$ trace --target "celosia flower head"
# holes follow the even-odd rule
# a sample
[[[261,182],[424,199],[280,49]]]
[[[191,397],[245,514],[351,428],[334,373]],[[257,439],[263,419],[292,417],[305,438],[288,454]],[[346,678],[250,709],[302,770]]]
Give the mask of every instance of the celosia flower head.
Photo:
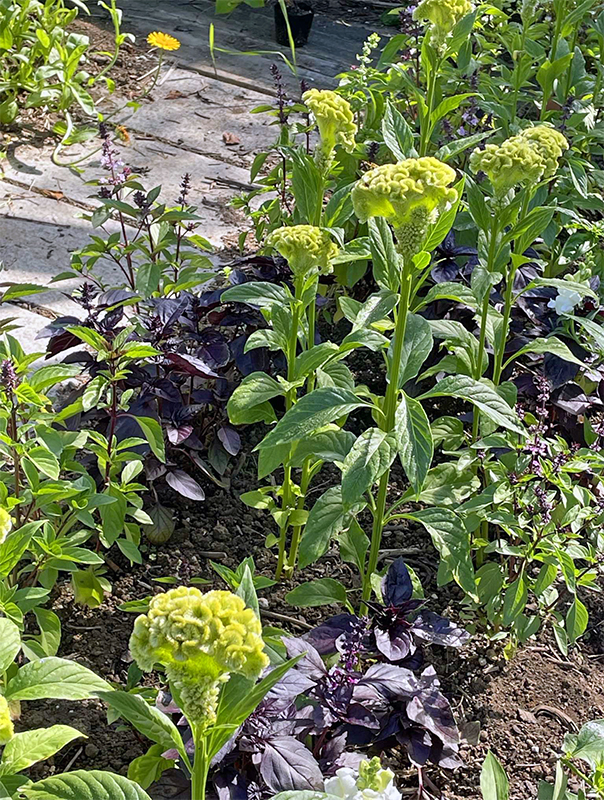
[[[544,164],[543,178],[548,179],[554,175],[558,167],[559,161],[563,153],[568,147],[568,143],[563,134],[551,127],[546,125],[539,125],[523,130],[520,135],[540,156]]]
[[[8,703],[4,696],[0,694],[0,746],[7,744],[14,735],[14,728]]]
[[[355,139],[357,128],[351,107],[347,100],[331,90],[310,89],[303,94],[302,99],[312,113],[318,127],[321,141],[319,148],[319,154],[322,159],[328,160],[337,144],[341,145],[347,152],[351,152],[355,146]]]
[[[457,200],[457,191],[449,185],[455,180],[455,170],[433,157],[407,158],[395,164],[385,164],[368,171],[355,185],[352,191],[352,200],[355,212],[362,222],[377,216],[385,218],[393,225],[397,238],[397,246],[402,255],[413,255],[420,250],[429,224],[435,222],[439,214]]]
[[[4,508],[0,508],[0,544],[3,544],[6,540],[6,539],[12,528],[13,522],[12,518],[9,514]]]
[[[313,271],[318,271],[323,274],[330,272],[332,268],[331,261],[339,252],[337,245],[332,241],[328,232],[318,227],[310,225],[298,225],[278,228],[270,234],[267,240],[268,247],[276,249],[288,262],[295,275],[307,274]]]
[[[544,161],[535,147],[525,138],[521,136],[515,136],[505,140],[501,145],[487,144],[483,150],[477,149],[470,155],[470,167],[474,173],[481,171],[487,175],[495,191],[495,195],[501,196],[517,185],[537,184],[544,173]]]
[[[238,673],[250,679],[257,678],[270,661],[264,652],[261,623],[252,609],[248,608],[240,597],[228,591],[211,591],[205,594],[194,588],[179,587],[152,598],[148,613],[137,618],[130,641],[130,649],[133,657],[141,669],[151,671],[157,662],[165,667],[168,678],[178,694],[187,717],[197,723],[210,723],[215,720],[216,707],[221,684],[227,681],[231,673]]]
[[[441,45],[459,21],[473,10],[473,6],[471,0],[421,0],[413,13],[413,19],[418,20],[428,20],[431,24],[430,32],[433,44],[437,46]]]
[[[382,769],[379,758],[375,757],[370,760],[361,761],[358,768],[358,775],[350,768],[345,768],[338,769],[335,776],[326,780],[324,788],[326,793],[344,800],[400,800],[401,794],[393,783],[394,774],[391,770]]]

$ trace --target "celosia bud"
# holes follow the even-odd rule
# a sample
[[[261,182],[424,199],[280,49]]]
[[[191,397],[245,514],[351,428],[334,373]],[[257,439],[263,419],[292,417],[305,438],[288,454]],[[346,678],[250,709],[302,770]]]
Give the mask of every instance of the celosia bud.
[[[0,746],[7,744],[14,735],[14,728],[8,703],[3,695],[0,695]]]
[[[539,125],[534,127],[528,128],[521,132],[520,136],[530,144],[537,152],[540,156],[544,164],[543,178],[548,179],[554,175],[558,167],[558,163],[563,153],[568,147],[568,143],[563,134],[551,127],[546,125]]]
[[[188,719],[198,724],[211,724],[215,718],[220,685],[228,680],[231,672],[241,674],[250,679],[257,678],[270,661],[264,652],[261,623],[251,608],[247,608],[241,598],[228,591],[213,591],[203,594],[196,588],[179,587],[152,598],[148,613],[137,618],[130,641],[131,654],[141,669],[151,671],[156,663],[164,665],[169,681],[174,685]]]
[[[320,162],[329,162],[331,155],[337,144],[341,145],[347,152],[351,152],[355,146],[355,138],[357,131],[357,126],[354,121],[352,109],[348,101],[335,92],[327,90],[310,89],[303,94],[302,99],[312,113],[318,126],[321,140],[317,156]]]
[[[352,200],[355,212],[362,222],[373,216],[385,217],[393,226],[397,237],[397,249],[405,256],[412,256],[420,250],[429,225],[435,222],[441,212],[450,207],[457,199],[457,191],[449,185],[455,180],[455,170],[433,157],[408,158],[396,164],[385,164],[369,171],[356,183],[352,191]]]
[[[338,255],[339,249],[332,241],[328,232],[315,226],[307,225],[297,225],[289,227],[282,227],[272,232],[267,239],[267,246],[275,249],[287,260],[294,275],[303,275],[315,271],[325,274],[332,271],[331,260]]]
[[[544,170],[544,164],[543,160],[535,148],[524,138],[520,136],[514,136],[500,145],[488,144],[483,150],[477,149],[470,155],[470,167],[474,173],[481,171],[487,175],[494,189],[497,196],[501,197],[517,185],[536,184],[540,180]]]
[[[0,508],[0,544],[3,544],[6,540],[6,539],[12,528],[13,522],[12,518],[9,514],[4,508]]]
[[[440,46],[450,34],[457,23],[465,16],[473,10],[473,6],[470,0],[421,0],[413,13],[413,19],[418,20],[428,20],[431,24],[431,38],[434,45]]]

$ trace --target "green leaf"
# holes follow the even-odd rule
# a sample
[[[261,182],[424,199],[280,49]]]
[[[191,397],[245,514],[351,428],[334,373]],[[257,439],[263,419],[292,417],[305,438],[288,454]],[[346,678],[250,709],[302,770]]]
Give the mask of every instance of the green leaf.
[[[318,460],[329,462],[343,462],[353,445],[356,439],[355,435],[351,432],[336,428],[335,426],[328,430],[320,431],[302,440],[296,446],[290,464],[295,467],[300,467],[306,458],[311,457],[313,461]]]
[[[523,347],[505,362],[504,368],[514,360],[527,353],[550,353],[562,359],[580,366],[584,366],[584,362],[577,358],[566,344],[555,336],[551,336],[547,338],[539,337]],[[602,333],[604,341],[604,328]]]
[[[397,161],[417,155],[413,145],[413,131],[401,113],[387,100],[386,107],[382,121],[382,133],[384,142],[391,152]]]
[[[39,640],[43,651],[46,656],[55,656],[58,651],[61,640],[61,623],[59,617],[51,610],[44,608],[34,608],[33,611],[36,617],[40,631]]]
[[[145,438],[146,438],[153,453],[160,462],[164,463],[166,459],[164,439],[162,427],[158,421],[151,417],[142,417],[134,415],[130,415],[137,423],[141,429]]]
[[[391,230],[387,222],[381,216],[368,219],[368,228],[370,248],[372,259],[374,277],[380,288],[397,292],[400,284],[400,257],[395,248]]]
[[[475,295],[471,288],[459,283],[453,282],[444,282],[432,286],[426,296],[422,298],[420,308],[434,301],[445,299],[460,303],[474,309],[478,306]]]
[[[471,598],[476,599],[476,585],[470,547],[470,537],[463,524],[462,520],[450,510],[442,508],[429,508],[404,514],[404,518],[418,521],[426,528],[443,562],[455,581]]]
[[[314,607],[336,603],[346,604],[347,600],[346,591],[345,587],[337,580],[330,578],[323,578],[302,584],[296,587],[285,596],[286,601],[292,605],[299,607]]]
[[[449,396],[456,397],[472,403],[484,414],[498,425],[521,435],[525,437],[525,432],[521,426],[516,413],[497,392],[493,387],[486,383],[477,381],[465,375],[455,375],[444,378],[434,387],[419,398],[420,400],[435,397]]]
[[[411,485],[417,494],[421,491],[432,461],[434,449],[430,424],[427,416],[420,402],[413,398],[409,397],[403,392],[395,415],[395,429],[398,453],[405,473]]]
[[[40,761],[44,760],[52,756],[72,741],[78,738],[87,738],[80,732],[70,726],[62,725],[54,725],[47,728],[37,729],[15,734],[5,746],[0,764],[0,775],[17,773]]]
[[[396,455],[397,445],[394,436],[378,428],[368,428],[358,438],[343,462],[341,492],[344,503],[353,503],[362,498],[364,494],[381,476],[390,466]]]
[[[276,426],[262,441],[255,449],[264,449],[302,439],[326,424],[330,423],[358,408],[368,405],[348,390],[334,387],[327,387],[318,389],[303,397],[289,410]]]
[[[480,779],[480,785],[483,800],[508,800],[509,796],[509,782],[504,769],[501,764],[491,751],[489,751],[483,763]]]
[[[288,297],[284,289],[280,286],[271,283],[259,281],[252,281],[228,288],[221,296],[221,302],[240,302],[258,308],[270,307],[273,305],[286,305],[288,302]]]
[[[42,293],[50,290],[52,287],[45,286],[34,284],[25,284],[14,284],[5,289],[1,299],[2,302],[7,302],[34,294]]]
[[[507,588],[504,595],[503,610],[503,625],[507,627],[512,624],[519,614],[523,612],[527,602],[528,592],[526,581],[522,574]]]
[[[100,691],[109,691],[110,687],[105,681],[83,666],[75,662],[55,657],[48,657],[35,662],[30,662],[21,667],[17,673],[8,683],[4,693],[7,700],[11,701],[20,700],[51,699],[82,700],[90,698]]]
[[[40,521],[26,524],[19,529],[10,533],[4,543],[0,545],[0,578],[6,577],[18,563],[30,544],[33,534],[44,524]]]
[[[186,761],[187,759],[182,738],[177,728],[168,716],[160,711],[154,706],[148,704],[140,695],[119,691],[100,691],[95,693],[124,719],[131,723],[136,730],[149,739],[162,747],[163,751],[175,748]]]
[[[235,425],[246,424],[260,421],[271,422],[275,419],[274,411],[267,401],[285,393],[284,387],[272,377],[262,372],[254,372],[247,376],[235,390],[228,401],[227,408],[230,421]],[[269,413],[267,418],[267,409]]]
[[[301,217],[302,222],[313,225],[319,225],[320,221],[324,198],[323,191],[323,179],[322,174],[312,157],[301,149],[292,151],[292,177],[291,181],[292,189],[296,202],[296,210]]]
[[[136,784],[124,777],[117,774],[95,770],[91,771],[79,770],[44,779],[36,783],[25,786],[20,791],[27,800],[151,800],[148,794]]]
[[[239,585],[235,594],[243,599],[247,607],[251,608],[254,612],[258,619],[260,619],[260,612],[258,599],[252,573],[248,564],[246,564]]]
[[[400,370],[399,388],[403,387],[405,383],[418,375],[422,365],[432,350],[433,344],[433,337],[431,327],[427,320],[417,314],[408,314],[405,331]]]
[[[575,735],[567,734],[564,740],[563,749],[565,754],[570,758],[581,759],[586,761],[594,767],[604,758],[604,719],[599,719],[588,722],[583,725],[578,734]]]
[[[364,574],[366,554],[369,548],[370,541],[356,519],[353,519],[348,529],[339,535],[340,555],[344,561],[355,564],[360,574]]]
[[[80,367],[76,365],[57,365],[55,366],[47,366],[36,370],[29,378],[29,384],[36,392],[42,392],[51,387],[56,385],[61,382],[81,373]]]
[[[589,617],[587,609],[583,603],[576,597],[575,597],[567,613],[566,620],[566,628],[569,639],[571,643],[576,641],[585,631],[587,627]]]
[[[311,508],[305,528],[300,542],[299,565],[303,568],[313,563],[325,553],[332,538],[342,532],[350,522],[351,513],[343,507],[341,488],[337,485],[326,490]]]
[[[136,783],[144,789],[148,789],[151,785],[159,780],[164,771],[171,769],[176,765],[175,761],[162,757],[163,750],[161,745],[152,745],[149,749],[146,754],[134,759],[129,765],[128,770],[128,779]]]
[[[0,620],[0,674],[4,674],[13,663],[21,648],[21,637],[19,629],[15,624],[3,616]]]
[[[593,321],[585,318],[569,315],[569,317],[582,326],[585,331],[592,337],[599,348],[604,351],[604,327]]]
[[[41,473],[55,480],[59,479],[60,471],[60,465],[55,455],[46,448],[40,446],[33,448],[27,452],[27,457]]]

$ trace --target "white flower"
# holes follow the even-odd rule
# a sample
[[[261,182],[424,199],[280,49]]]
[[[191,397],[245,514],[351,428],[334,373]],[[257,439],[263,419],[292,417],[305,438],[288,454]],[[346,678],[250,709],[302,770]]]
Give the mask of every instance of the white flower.
[[[572,289],[560,288],[555,299],[551,299],[548,303],[548,307],[555,309],[556,314],[560,315],[572,313],[576,305],[578,305],[582,299],[582,295]]]
[[[0,508],[0,544],[3,544],[5,541],[12,528],[13,521],[11,517],[5,509]]]
[[[359,767],[359,775],[353,769],[346,767],[338,769],[335,776],[325,781],[325,792],[343,800],[401,800],[402,795],[397,789],[393,782],[394,774],[389,770],[382,769],[378,758],[362,761]]]

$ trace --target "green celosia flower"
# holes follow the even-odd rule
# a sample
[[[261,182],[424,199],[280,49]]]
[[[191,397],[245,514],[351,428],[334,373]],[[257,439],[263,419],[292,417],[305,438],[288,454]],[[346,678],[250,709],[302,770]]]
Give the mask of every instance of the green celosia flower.
[[[543,178],[548,179],[554,175],[558,167],[558,163],[563,153],[568,147],[568,143],[563,134],[551,127],[546,125],[540,125],[523,130],[520,135],[523,139],[528,142],[533,149],[537,151],[544,164]]]
[[[371,217],[384,217],[393,225],[397,238],[397,249],[405,256],[412,256],[420,250],[429,225],[436,221],[438,215],[457,200],[457,191],[449,185],[455,180],[455,170],[433,157],[407,158],[396,164],[385,164],[368,171],[355,185],[352,191],[352,200],[355,211],[362,223]]]
[[[13,522],[12,518],[9,514],[4,508],[0,508],[0,544],[3,544],[5,541],[12,528]]]
[[[0,747],[8,743],[14,734],[14,728],[10,713],[9,705],[4,696],[0,694]]]
[[[320,162],[329,162],[333,151],[339,143],[347,152],[351,152],[355,146],[355,138],[357,131],[357,126],[354,121],[352,109],[348,101],[333,91],[327,90],[310,89],[303,94],[302,99],[312,113],[319,129],[320,137],[320,143],[317,155]]]
[[[432,42],[437,46],[442,45],[457,23],[465,16],[473,10],[473,6],[471,0],[421,0],[413,13],[413,19],[418,20],[428,20],[431,24],[430,30]]]
[[[325,274],[332,270],[331,260],[338,254],[339,250],[335,243],[333,243],[328,232],[315,226],[307,225],[298,225],[289,227],[282,227],[272,232],[267,239],[267,246],[275,249],[287,260],[294,275],[302,275],[315,271]]]
[[[179,696],[184,712],[189,720],[197,724],[210,724],[215,721],[218,696],[221,685],[229,679],[231,673],[241,674],[250,679],[257,678],[270,661],[264,652],[261,623],[251,608],[247,608],[241,598],[228,591],[213,591],[203,594],[196,588],[179,587],[152,598],[148,613],[137,618],[130,641],[130,649],[133,657],[142,670],[151,671],[157,662],[165,667],[167,676]]]
[[[525,138],[521,136],[515,136],[505,140],[501,145],[487,144],[483,150],[477,149],[470,155],[470,167],[474,173],[481,171],[487,175],[494,189],[497,196],[503,196],[516,185],[536,184],[542,177],[544,170],[544,161],[535,147]]]

